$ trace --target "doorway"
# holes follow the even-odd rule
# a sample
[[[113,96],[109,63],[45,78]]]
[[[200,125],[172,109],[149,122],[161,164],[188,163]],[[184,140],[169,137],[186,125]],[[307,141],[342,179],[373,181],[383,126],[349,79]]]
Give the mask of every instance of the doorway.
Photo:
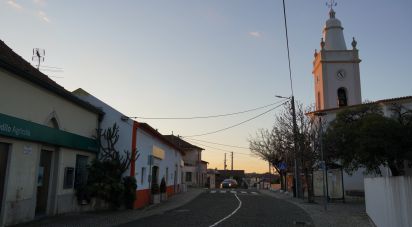
[[[41,150],[39,166],[38,165],[37,183],[36,208],[35,212],[36,216],[46,215],[49,195],[49,194],[50,175],[51,171],[52,151],[45,150]]]
[[[158,173],[159,167],[155,166],[153,166],[152,169],[152,184],[150,185],[157,184],[158,184]]]
[[[3,199],[5,188],[4,190],[6,174],[8,158],[9,146],[9,144],[4,143],[0,143],[0,216],[1,218],[3,203]],[[1,221],[0,224],[1,226]]]

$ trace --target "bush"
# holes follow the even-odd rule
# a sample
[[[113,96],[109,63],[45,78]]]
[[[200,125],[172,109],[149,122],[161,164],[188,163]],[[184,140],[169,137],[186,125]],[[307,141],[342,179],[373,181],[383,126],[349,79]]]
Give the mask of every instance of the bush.
[[[136,198],[136,193],[137,185],[135,177],[128,176],[123,178],[123,182],[124,190],[123,199],[125,207],[129,209],[133,209],[133,204]]]

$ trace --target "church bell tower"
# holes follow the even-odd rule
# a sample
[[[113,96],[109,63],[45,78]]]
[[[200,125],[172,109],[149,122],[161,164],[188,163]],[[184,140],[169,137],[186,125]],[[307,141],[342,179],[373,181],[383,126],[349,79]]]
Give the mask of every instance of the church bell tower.
[[[320,51],[315,51],[313,65],[313,71],[315,90],[316,110],[330,109],[359,104],[361,104],[361,96],[360,75],[359,64],[361,61],[358,54],[357,43],[354,37],[351,44],[352,49],[348,50],[346,46],[341,23],[335,16],[335,12],[332,5],[330,5],[329,19],[327,20],[323,30],[323,36],[320,45]]]

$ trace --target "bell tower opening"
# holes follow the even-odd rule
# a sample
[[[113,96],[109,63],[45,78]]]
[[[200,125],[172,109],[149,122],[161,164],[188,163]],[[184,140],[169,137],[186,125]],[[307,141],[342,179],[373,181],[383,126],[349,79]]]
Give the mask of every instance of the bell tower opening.
[[[338,106],[341,107],[346,106],[348,105],[347,100],[347,93],[345,88],[344,87],[340,87],[337,91],[338,102]]]

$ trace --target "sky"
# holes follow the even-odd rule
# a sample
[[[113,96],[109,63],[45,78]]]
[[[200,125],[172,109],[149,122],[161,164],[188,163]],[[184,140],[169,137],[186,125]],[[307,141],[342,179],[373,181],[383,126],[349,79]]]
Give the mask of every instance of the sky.
[[[71,92],[80,87],[128,116],[135,117],[183,117],[204,116],[231,113],[252,109],[281,101],[274,95],[291,96],[287,57],[282,4],[281,0],[118,0],[23,0],[0,0],[0,39],[26,60],[31,62],[33,48],[43,48],[46,53],[43,72]],[[352,37],[357,39],[360,58],[362,100],[375,100],[412,95],[411,55],[412,51],[412,0],[389,1],[385,0],[337,0],[336,17],[342,21],[346,43],[349,48]],[[325,0],[286,0],[286,7],[294,94],[296,100],[306,105],[314,104],[314,85],[312,73],[313,53],[319,46],[323,26],[328,17],[328,10]],[[243,124],[221,132],[204,136],[190,137],[187,141],[204,148],[203,159],[209,162],[209,168],[223,169],[224,153],[234,152],[234,169],[243,169],[247,172],[268,172],[268,164],[252,155],[248,149],[248,140],[254,137],[259,129],[272,128],[278,108]],[[186,136],[202,134],[231,126],[256,116],[270,109],[270,107],[242,114],[218,118],[190,120],[164,120],[136,119],[146,122],[163,134]],[[237,148],[213,144],[209,142],[238,146]]]

